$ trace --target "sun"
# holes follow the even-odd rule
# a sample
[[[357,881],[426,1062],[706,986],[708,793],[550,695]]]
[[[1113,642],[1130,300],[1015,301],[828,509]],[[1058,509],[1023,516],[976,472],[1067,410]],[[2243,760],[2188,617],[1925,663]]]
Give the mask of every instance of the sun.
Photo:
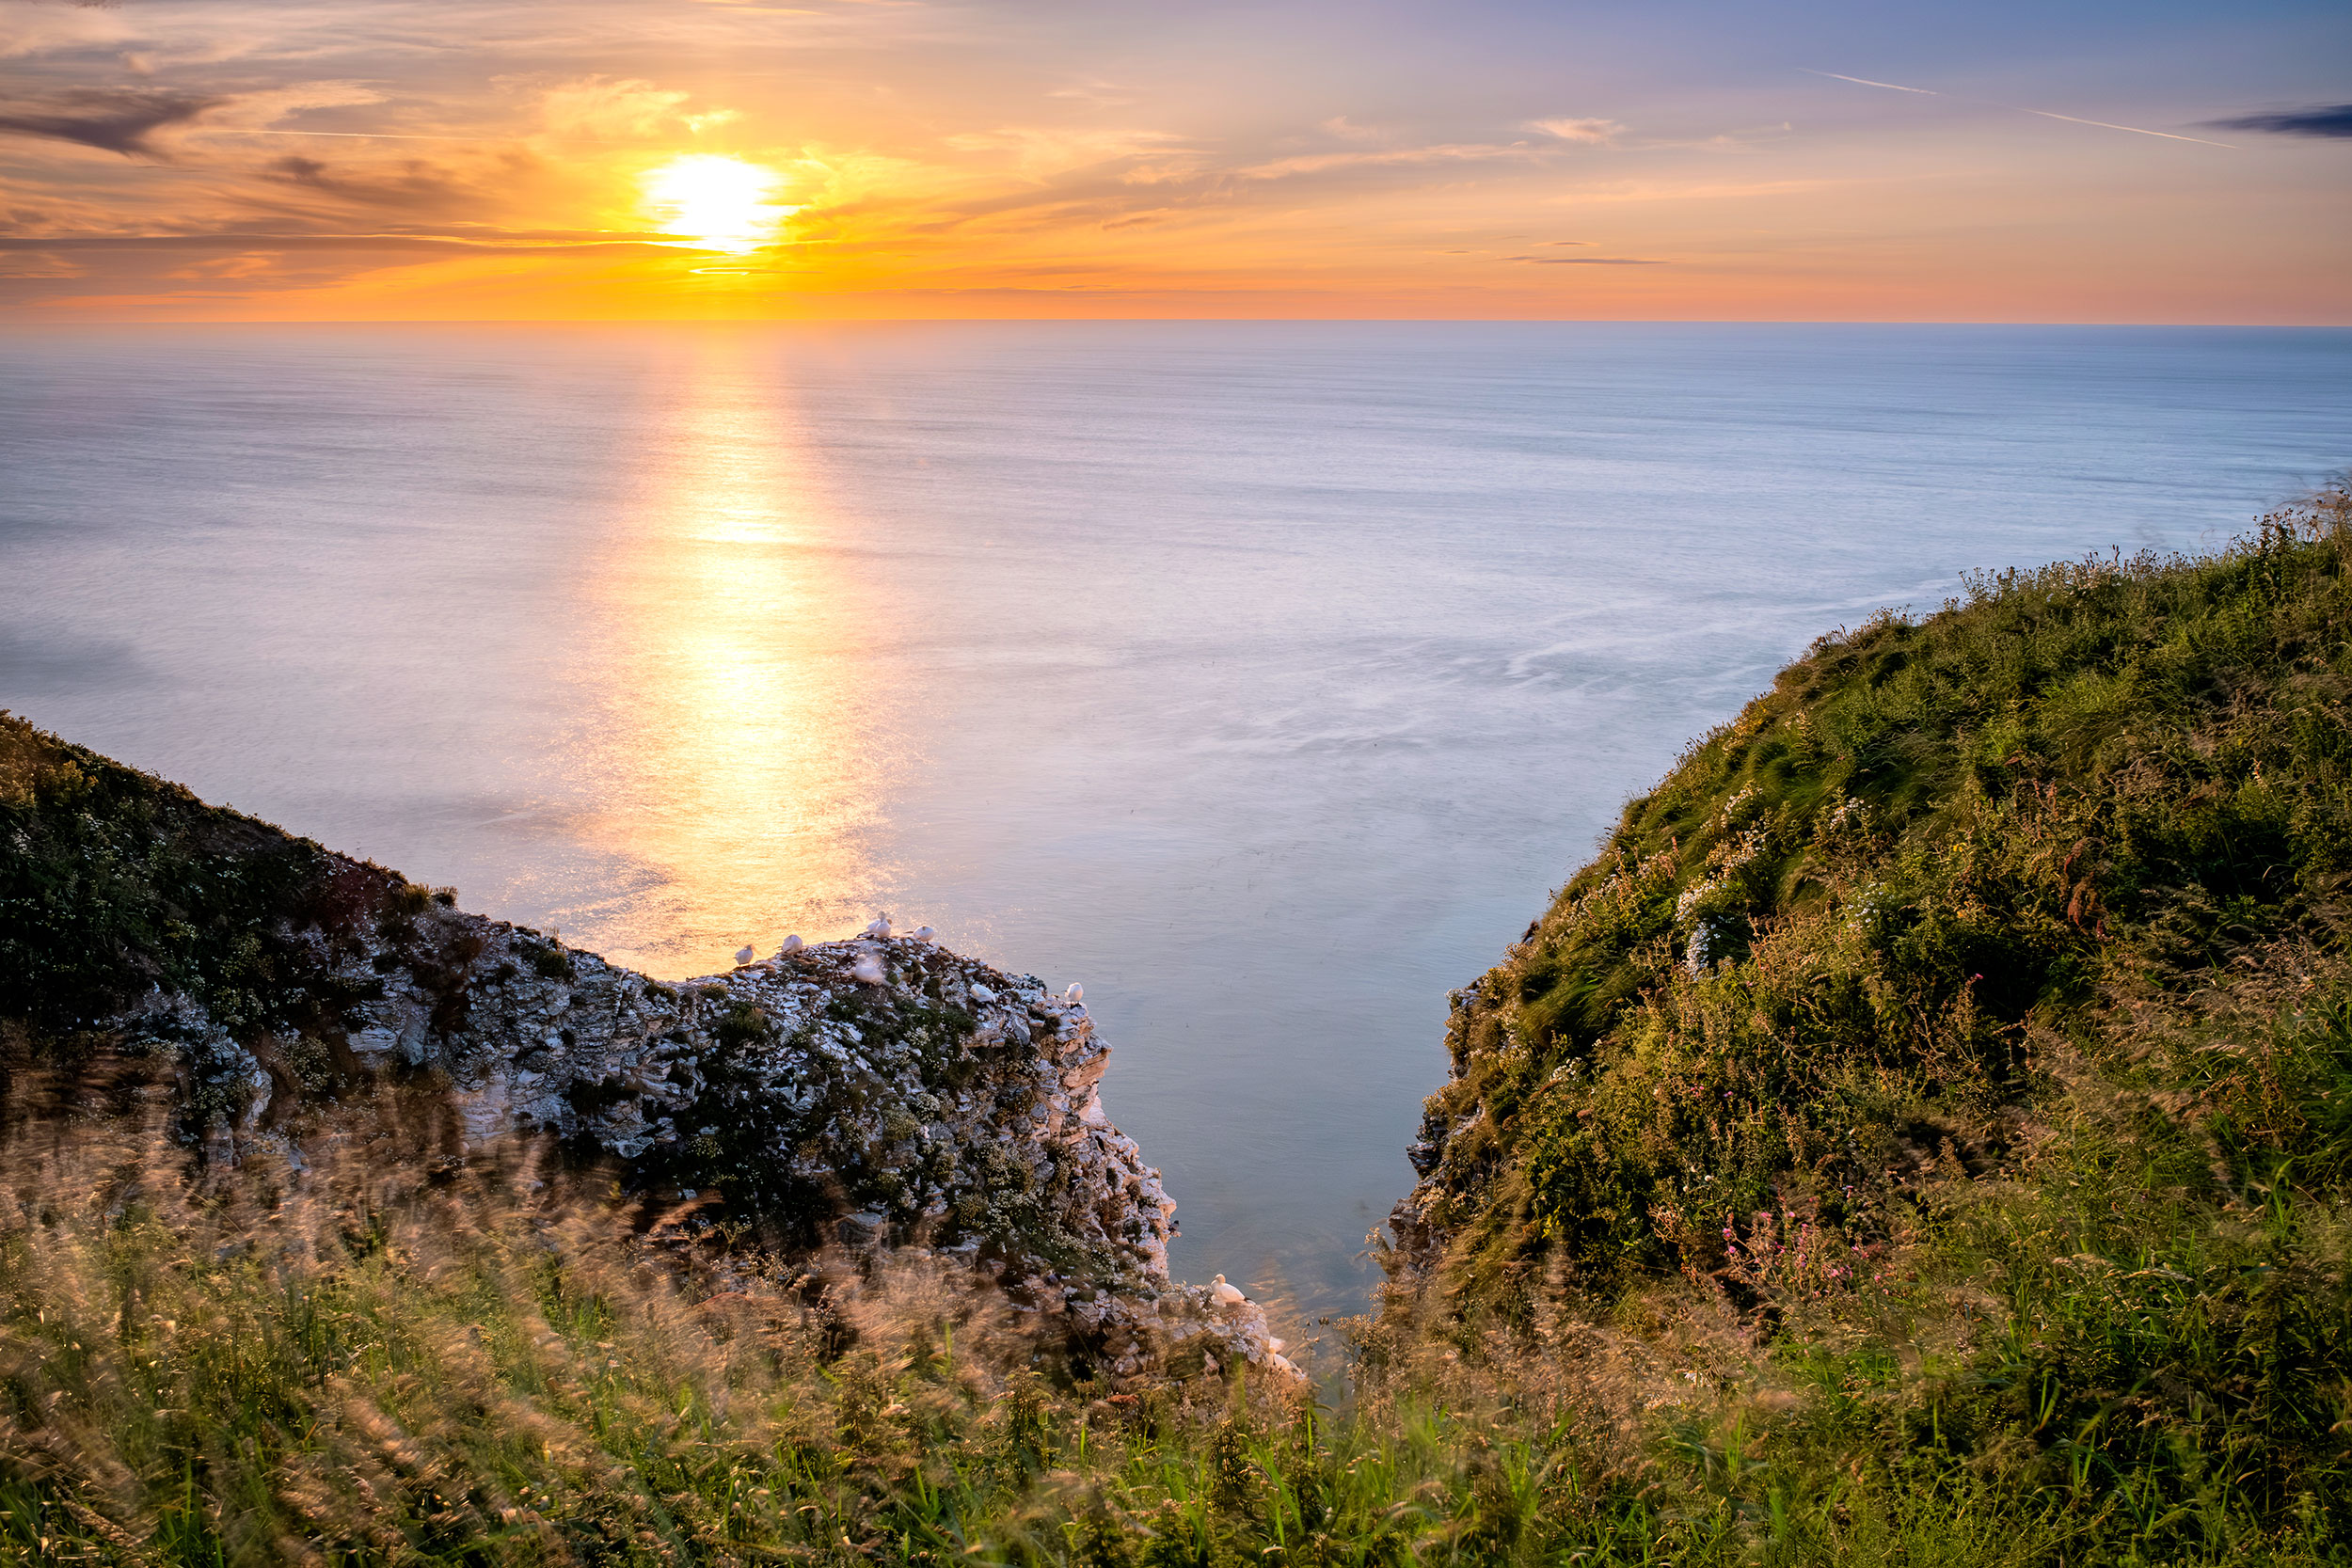
[[[779,224],[795,209],[776,203],[771,197],[783,179],[775,170],[727,155],[686,153],[648,171],[640,178],[645,208],[669,234],[739,255],[771,242]]]

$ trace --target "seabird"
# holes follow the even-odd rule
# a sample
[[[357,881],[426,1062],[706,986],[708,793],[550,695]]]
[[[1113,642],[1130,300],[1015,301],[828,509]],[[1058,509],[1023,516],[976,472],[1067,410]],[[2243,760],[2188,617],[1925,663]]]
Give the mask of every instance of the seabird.
[[[755,956],[755,950],[754,946],[747,944],[737,951],[735,955],[735,962],[738,967],[749,964]]]
[[[865,930],[863,934],[869,939],[886,941],[892,937],[892,927],[887,911],[879,913],[876,918]]]
[[[1084,991],[1081,984],[1073,982],[1067,989],[1063,994],[1062,1001],[1067,1006],[1075,1006],[1082,1002]]]
[[[910,934],[913,941],[929,943],[934,940],[936,933],[933,927],[925,925],[917,927]]]
[[[805,945],[803,938],[798,933],[790,934],[784,940],[777,956],[783,958],[800,953]]]
[[[866,985],[880,986],[886,982],[886,976],[881,958],[876,955],[868,953],[859,958],[853,965],[850,972],[852,978]]]

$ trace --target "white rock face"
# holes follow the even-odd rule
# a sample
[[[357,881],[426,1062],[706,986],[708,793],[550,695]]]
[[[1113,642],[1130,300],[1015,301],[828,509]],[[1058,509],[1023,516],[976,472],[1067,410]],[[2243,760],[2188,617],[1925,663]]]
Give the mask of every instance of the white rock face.
[[[423,1069],[444,1083],[461,1155],[510,1133],[551,1133],[626,1162],[649,1191],[696,1189],[789,1244],[918,1245],[991,1259],[1007,1277],[1040,1278],[1059,1288],[1155,1292],[1168,1288],[1167,1251],[1175,1206],[1139,1150],[1105,1116],[1099,1089],[1111,1054],[1082,1008],[1067,1006],[1034,977],[1009,975],[926,941],[869,938],[787,949],[772,959],[672,986],[513,926],[437,907],[379,924],[357,941],[310,943],[361,999],[346,1010],[339,1042],[363,1076]],[[156,995],[145,1010],[143,1032],[201,1040],[209,1100],[243,1106],[207,1134],[223,1158],[261,1142],[297,1153],[303,1121],[267,1062],[212,1025],[193,1002]]]

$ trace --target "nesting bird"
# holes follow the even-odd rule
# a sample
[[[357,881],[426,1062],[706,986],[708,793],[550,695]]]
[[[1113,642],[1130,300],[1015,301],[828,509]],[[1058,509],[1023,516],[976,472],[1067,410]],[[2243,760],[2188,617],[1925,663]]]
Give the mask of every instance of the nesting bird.
[[[1066,990],[1061,999],[1065,1006],[1076,1006],[1082,1003],[1084,993],[1082,984],[1073,982]]]
[[[852,966],[850,973],[853,979],[869,986],[881,986],[886,983],[886,974],[880,958],[870,953],[859,958]]]
[[[798,933],[788,934],[778,950],[777,958],[785,958],[799,954],[806,944]]]
[[[864,931],[864,936],[871,940],[887,941],[892,937],[893,928],[887,911],[879,913],[876,918]]]
[[[936,938],[935,929],[928,925],[917,927],[910,935],[914,942],[929,943]]]
[[[1211,1293],[1214,1300],[1219,1307],[1237,1305],[1247,1300],[1244,1292],[1228,1282],[1221,1273],[1213,1278]]]
[[[738,967],[749,964],[755,956],[755,950],[754,946],[747,944],[737,951],[734,957],[735,963]]]

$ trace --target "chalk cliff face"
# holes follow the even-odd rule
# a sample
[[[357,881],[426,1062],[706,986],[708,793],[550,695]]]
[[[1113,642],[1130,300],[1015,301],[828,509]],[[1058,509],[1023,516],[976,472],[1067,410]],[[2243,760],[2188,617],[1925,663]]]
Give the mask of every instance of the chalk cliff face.
[[[183,1136],[222,1160],[267,1148],[300,1164],[307,1138],[344,1106],[389,1085],[432,1113],[410,1120],[423,1158],[463,1160],[510,1134],[551,1135],[576,1153],[613,1161],[628,1184],[661,1201],[688,1198],[752,1226],[785,1250],[916,1246],[970,1259],[1024,1301],[1088,1331],[1105,1368],[1131,1371],[1161,1346],[1212,1331],[1209,1353],[1286,1368],[1257,1307],[1224,1289],[1172,1287],[1166,1256],[1175,1206],[1135,1144],[1107,1120],[1098,1089],[1110,1055],[1082,1006],[931,942],[902,938],[829,942],[685,983],[664,984],[523,927],[458,911],[453,895],[297,839],[0,715],[0,1060],[8,1069],[107,1060],[168,1069]]]

